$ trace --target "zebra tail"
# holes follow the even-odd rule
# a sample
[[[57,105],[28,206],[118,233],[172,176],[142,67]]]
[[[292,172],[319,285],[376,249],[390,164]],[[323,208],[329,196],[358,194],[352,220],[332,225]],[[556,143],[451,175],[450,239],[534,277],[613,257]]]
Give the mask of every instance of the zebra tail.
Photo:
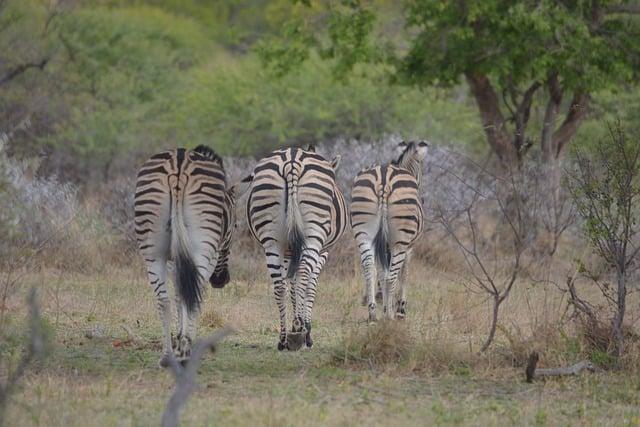
[[[198,309],[201,301],[200,275],[191,253],[191,246],[186,227],[183,219],[182,202],[176,195],[173,199],[171,225],[172,223],[172,251],[175,262],[176,274],[176,284],[177,290],[189,313],[192,313]]]
[[[383,201],[380,206],[379,211],[379,221],[378,230],[374,238],[373,244],[374,248],[374,256],[378,264],[384,271],[388,271],[390,268],[391,259],[390,250],[388,242],[387,206],[385,202]]]
[[[294,181],[292,188],[287,188],[287,231],[288,241],[291,252],[291,261],[288,269],[287,276],[288,280],[293,278],[298,269],[304,248],[306,247],[305,236],[302,230],[304,225],[302,216],[300,212],[297,197],[297,181]]]

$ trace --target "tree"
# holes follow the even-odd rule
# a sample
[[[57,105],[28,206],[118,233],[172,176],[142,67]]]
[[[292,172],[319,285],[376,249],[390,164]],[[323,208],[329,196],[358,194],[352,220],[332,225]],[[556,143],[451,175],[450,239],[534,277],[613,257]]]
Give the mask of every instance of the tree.
[[[620,0],[460,0],[405,0],[400,29],[395,26],[385,32],[375,23],[385,22],[380,11],[385,3],[354,0],[327,0],[327,18],[301,20],[286,27],[286,43],[263,45],[263,56],[282,65],[282,61],[296,62],[305,59],[305,49],[316,49],[323,57],[335,59],[338,73],[351,69],[357,62],[383,62],[390,65],[392,81],[421,87],[430,85],[453,86],[465,79],[475,99],[488,144],[502,165],[508,168],[519,167],[525,155],[537,140],[543,161],[555,165],[586,115],[591,93],[596,89],[623,82],[632,82],[637,78],[640,60],[640,5]],[[539,109],[539,121],[534,125],[531,120]],[[326,29],[326,33],[318,33],[318,27]]]
[[[591,155],[584,152],[577,152],[577,164],[569,179],[569,187],[576,203],[578,212],[583,219],[586,235],[595,251],[615,273],[615,286],[611,287],[584,266],[582,268],[599,288],[606,300],[613,309],[611,328],[615,346],[615,353],[618,358],[623,354],[624,346],[623,324],[625,315],[627,294],[631,290],[627,286],[631,272],[637,269],[638,256],[640,252],[640,226],[638,222],[640,207],[640,146],[636,138],[629,138],[624,128],[618,123],[610,129],[610,138],[600,141],[595,148],[595,154]],[[575,307],[595,320],[596,314],[576,296],[575,289],[569,280],[569,288]]]

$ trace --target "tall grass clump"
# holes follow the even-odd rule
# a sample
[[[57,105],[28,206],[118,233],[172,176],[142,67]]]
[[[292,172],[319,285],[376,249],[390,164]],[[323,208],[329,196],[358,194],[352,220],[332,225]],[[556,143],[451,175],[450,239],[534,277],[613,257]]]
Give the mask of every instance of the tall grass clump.
[[[333,351],[333,359],[334,363],[373,369],[425,373],[435,375],[449,372],[453,373],[468,372],[477,359],[475,355],[456,345],[451,336],[442,333],[432,334],[428,333],[424,334],[412,330],[408,322],[383,320],[378,322],[366,325],[357,325],[345,332],[340,342]]]

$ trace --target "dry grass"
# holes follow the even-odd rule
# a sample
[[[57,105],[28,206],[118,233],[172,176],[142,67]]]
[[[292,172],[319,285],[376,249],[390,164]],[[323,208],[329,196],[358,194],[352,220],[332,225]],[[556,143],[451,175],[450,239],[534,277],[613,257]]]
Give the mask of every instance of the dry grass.
[[[431,267],[416,264],[410,278],[409,309],[406,321],[366,325],[367,310],[359,306],[360,288],[359,278],[337,279],[329,272],[321,280],[314,318],[314,349],[293,353],[276,351],[278,316],[269,284],[255,272],[238,268],[242,261],[231,270],[236,279],[222,290],[207,290],[200,326],[201,335],[225,322],[238,330],[202,366],[199,379],[202,386],[187,406],[183,421],[188,425],[324,425],[469,424],[474,425],[535,424],[632,425],[640,420],[637,376],[604,373],[534,385],[523,384],[521,371],[504,354],[526,354],[529,348],[545,347],[542,363],[548,365],[585,357],[579,344],[570,353],[561,332],[538,327],[526,306],[544,305],[544,294],[537,289],[520,288],[506,306],[504,320],[508,333],[499,333],[496,345],[486,356],[476,354],[486,328],[486,306],[470,298],[466,291]],[[139,267],[86,275],[49,269],[28,277],[27,284],[40,283],[44,315],[56,335],[48,358],[29,373],[8,411],[8,425],[146,425],[158,423],[163,403],[170,393],[171,375],[158,369],[160,328],[152,294]],[[22,320],[22,297],[18,295],[11,301],[8,321],[3,327],[0,350],[3,369],[20,354],[20,328]],[[86,338],[88,328],[105,331],[102,337]],[[550,324],[559,319],[562,311],[548,315]],[[123,326],[127,326],[135,337],[132,341]],[[342,260],[353,268],[353,260]]]
[[[278,317],[261,250],[241,232],[232,250],[231,267],[232,283],[219,290],[208,289],[200,320],[200,335],[226,324],[238,331],[201,367],[200,380],[204,387],[194,395],[183,418],[187,425],[333,425],[460,424],[481,425],[528,424],[636,425],[640,423],[639,344],[632,340],[622,365],[623,373],[607,372],[530,386],[522,383],[524,360],[533,349],[541,354],[540,367],[562,366],[587,358],[606,367],[609,360],[606,352],[596,351],[582,337],[580,324],[568,318],[565,296],[556,287],[520,281],[504,306],[495,343],[484,356],[477,353],[488,328],[489,305],[463,286],[463,272],[455,260],[455,252],[422,243],[421,255],[415,258],[409,275],[408,314],[404,321],[367,324],[367,309],[360,306],[362,286],[359,263],[349,235],[333,254],[321,278],[314,316],[314,349],[293,353],[276,351]],[[101,221],[75,224],[67,241],[76,243],[47,253],[41,269],[28,275],[22,289],[36,282],[40,289],[44,316],[54,334],[53,348],[47,359],[30,372],[8,411],[8,425],[156,425],[171,385],[171,375],[155,367],[160,351],[160,327],[152,294],[137,256],[102,228]],[[19,291],[8,300],[6,321],[0,327],[0,377],[20,354],[24,295]],[[629,302],[628,323],[637,329],[638,305],[637,294]],[[561,276],[566,266],[556,264],[550,274]],[[87,337],[86,331],[100,331],[100,336]],[[597,301],[598,294],[584,295]]]
[[[365,327],[356,327],[346,332],[345,337],[337,348],[334,356],[336,360],[345,363],[350,362],[363,363],[376,366],[383,366],[398,363],[406,359],[413,346],[413,339],[407,325],[402,322],[383,320]]]

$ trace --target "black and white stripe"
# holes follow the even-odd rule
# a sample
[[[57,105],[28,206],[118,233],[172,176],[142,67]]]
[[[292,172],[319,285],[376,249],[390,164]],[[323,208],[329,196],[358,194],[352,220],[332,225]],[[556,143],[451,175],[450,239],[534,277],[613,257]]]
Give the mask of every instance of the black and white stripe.
[[[376,321],[375,286],[377,282],[381,289],[384,311],[388,318],[405,317],[406,299],[404,278],[400,277],[402,272],[406,270],[413,244],[423,229],[423,213],[420,186],[422,171],[422,163],[426,154],[427,142],[402,142],[403,151],[398,159],[389,164],[373,166],[363,170],[356,176],[352,189],[351,212],[351,224],[360,254],[365,281],[365,285],[363,301],[368,305],[370,321]],[[399,293],[396,299],[396,289],[400,285]]]
[[[280,334],[278,350],[287,349],[297,350],[304,343],[311,348],[311,319],[318,277],[327,258],[327,249],[333,245],[344,232],[347,220],[344,198],[335,181],[335,171],[339,162],[339,156],[330,163],[312,149],[290,148],[276,151],[259,162],[251,175],[242,182],[250,187],[247,205],[247,217],[252,234],[263,246],[280,316]],[[293,322],[290,335],[286,330],[286,292],[289,284],[291,291],[291,298],[293,305]]]
[[[164,352],[160,365],[167,366],[172,349],[169,298],[166,282],[169,270],[175,287],[178,333],[175,354],[181,360],[189,357],[191,341],[195,338],[196,320],[202,296],[204,282],[209,281],[213,287],[223,287],[229,280],[227,263],[232,232],[235,226],[235,196],[232,190],[228,190],[222,160],[208,147],[200,146],[193,150],[180,148],[159,153],[147,160],[138,173],[135,197],[135,231],[139,249],[147,267],[148,279],[153,288],[157,301],[164,334],[163,347]],[[168,270],[168,263],[174,267]]]

